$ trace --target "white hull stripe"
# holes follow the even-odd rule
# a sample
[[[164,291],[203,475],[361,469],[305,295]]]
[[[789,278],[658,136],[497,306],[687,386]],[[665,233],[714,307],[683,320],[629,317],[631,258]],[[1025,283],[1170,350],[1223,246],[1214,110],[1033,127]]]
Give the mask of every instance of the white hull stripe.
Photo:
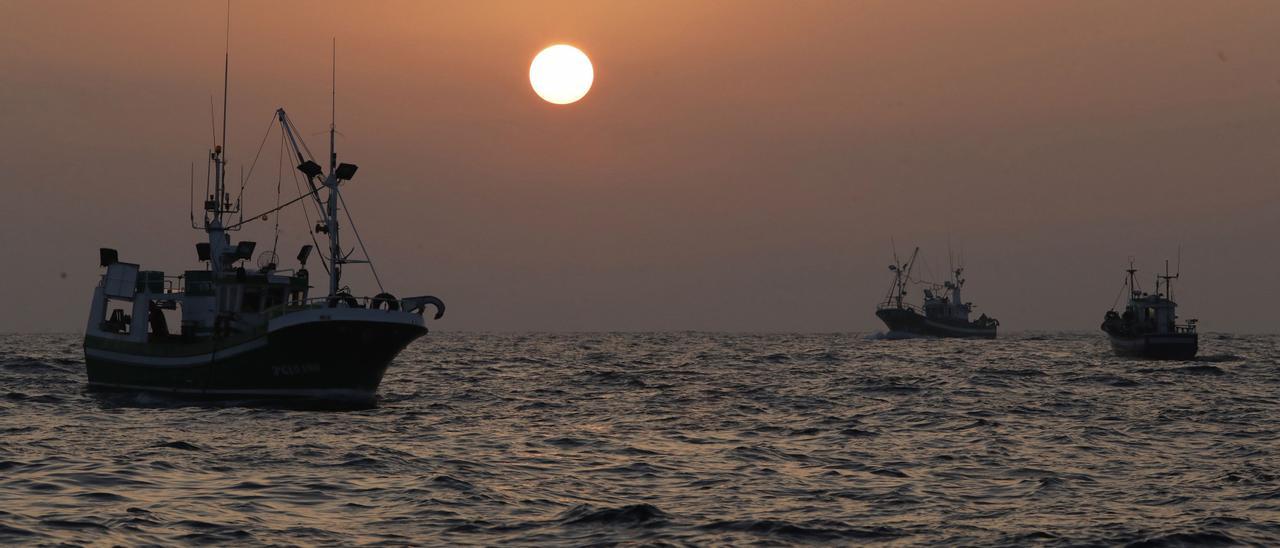
[[[215,352],[188,356],[172,357],[150,356],[85,347],[85,352],[87,357],[135,365],[162,367],[206,365],[215,360],[228,358],[267,346],[268,342],[267,337],[263,336],[236,346],[220,349]]]
[[[144,391],[162,393],[231,396],[260,396],[301,397],[323,399],[367,399],[375,396],[373,391],[345,389],[216,389],[174,388],[159,386],[138,385],[95,382],[91,382],[89,386],[138,391]]]
[[[401,311],[393,311],[362,309],[335,308],[324,308],[320,309],[311,309],[290,313],[270,320],[268,326],[268,332],[273,332],[290,327],[310,323],[323,323],[333,321],[343,321],[381,323],[425,327],[425,323],[422,315]]]

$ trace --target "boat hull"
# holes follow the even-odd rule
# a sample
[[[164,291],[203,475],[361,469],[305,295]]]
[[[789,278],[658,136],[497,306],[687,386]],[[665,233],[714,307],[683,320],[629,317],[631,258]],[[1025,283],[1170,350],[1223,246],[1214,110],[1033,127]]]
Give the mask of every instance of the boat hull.
[[[1118,356],[1170,360],[1193,360],[1198,352],[1198,336],[1194,333],[1152,334],[1138,335],[1120,335],[1108,332],[1111,347]]]
[[[204,341],[131,343],[86,336],[85,344],[88,381],[91,390],[149,391],[189,397],[220,398],[299,398],[362,405],[373,404],[378,387],[389,364],[409,343],[427,333],[426,327],[409,323],[350,320],[299,322],[265,333]]]
[[[997,337],[997,327],[979,327],[970,322],[951,321],[931,319],[912,310],[901,308],[883,308],[876,311],[876,315],[882,320],[891,332],[926,336],[952,338],[976,338],[993,339]]]

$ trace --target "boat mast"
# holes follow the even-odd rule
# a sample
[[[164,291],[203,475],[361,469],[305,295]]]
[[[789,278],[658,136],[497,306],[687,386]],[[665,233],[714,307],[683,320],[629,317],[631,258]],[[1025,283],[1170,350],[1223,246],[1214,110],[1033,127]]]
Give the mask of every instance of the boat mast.
[[[1131,299],[1138,295],[1138,290],[1135,283],[1135,275],[1137,270],[1134,266],[1133,262],[1131,259],[1129,267],[1126,271],[1127,273],[1127,284],[1129,288],[1131,296]]]
[[[910,279],[910,275],[920,248],[916,246],[911,257],[905,266],[905,272],[902,272],[903,268],[899,267],[900,276],[898,279],[898,292],[896,296],[896,303],[898,308],[902,308],[902,301],[907,292],[906,284]]]
[[[1157,280],[1164,280],[1164,283],[1167,294],[1167,299],[1171,301],[1173,300],[1173,294],[1171,280],[1176,279],[1180,276],[1180,272],[1172,275],[1169,274],[1169,262],[1167,258],[1165,261],[1165,266],[1166,270],[1164,275],[1157,275]],[[1159,295],[1159,281],[1157,281],[1157,295]]]
[[[224,269],[223,259],[229,245],[223,223],[223,214],[233,212],[225,189],[227,118],[229,79],[229,42],[230,2],[228,2],[227,10],[226,39],[224,54],[224,101],[221,144],[215,143],[210,157],[214,167],[214,191],[205,202],[205,229],[209,237],[211,266],[213,271],[218,272]]]
[[[337,295],[339,286],[341,274],[341,266],[345,261],[340,247],[339,238],[338,211],[339,199],[339,179],[331,176],[325,181],[329,188],[326,219],[330,246],[330,259],[331,263],[329,296]],[[337,158],[335,138],[336,130],[336,37],[332,44],[331,87],[331,111],[329,173],[335,174],[337,166]]]
[[[329,170],[326,175],[323,167],[312,159],[312,154],[298,135],[297,130],[283,108],[277,108],[276,116],[291,150],[299,162],[297,169],[303,173],[312,191],[306,193],[314,199],[323,221],[315,226],[315,233],[325,233],[329,240],[329,257],[320,256],[325,263],[330,276],[329,296],[339,295],[341,279],[341,265],[353,263],[371,263],[365,253],[365,259],[349,260],[341,249],[339,237],[338,211],[341,202],[340,184],[353,178],[358,168],[356,164],[338,163],[336,149],[336,38],[333,53],[333,70],[332,74]],[[323,199],[319,193],[322,187],[329,190]],[[360,235],[356,232],[357,242]]]

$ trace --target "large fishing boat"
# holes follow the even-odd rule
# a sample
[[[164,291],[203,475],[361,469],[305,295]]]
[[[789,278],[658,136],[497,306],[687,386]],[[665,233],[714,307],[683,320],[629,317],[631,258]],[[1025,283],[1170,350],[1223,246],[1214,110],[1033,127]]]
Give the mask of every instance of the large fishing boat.
[[[153,391],[179,395],[242,398],[306,398],[356,404],[371,404],[388,365],[409,343],[427,333],[423,312],[432,306],[436,320],[443,316],[444,304],[432,295],[398,299],[382,288],[375,269],[372,273],[380,292],[371,298],[355,296],[342,280],[344,267],[353,263],[374,267],[352,223],[361,256],[340,246],[340,212],[348,213],[339,190],[356,175],[357,165],[338,162],[334,146],[335,124],[330,122],[328,170],[312,159],[294,124],[282,108],[274,112],[272,126],[279,126],[282,155],[295,156],[304,184],[298,184],[300,195],[281,205],[277,189],[277,207],[245,219],[240,196],[233,202],[226,186],[226,88],[224,84],[222,143],[213,145],[208,157],[209,175],[203,202],[203,224],[198,224],[192,206],[192,227],[203,229],[208,239],[194,246],[201,267],[173,276],[120,260],[117,250],[102,248],[99,263],[105,270],[93,294],[84,343],[89,388],[97,390]],[[301,247],[296,268],[282,269],[273,246],[254,261],[255,241],[232,242],[231,233],[256,220],[276,219],[276,242],[279,238],[279,211],[294,204],[313,209],[319,219],[313,228],[307,214],[312,243]],[[318,244],[317,235],[327,239],[327,251],[318,257],[328,275],[327,290],[314,297],[306,260]]]
[[[952,279],[941,284],[924,284],[922,310],[905,301],[908,291],[908,285],[914,282],[911,273],[918,257],[918,246],[906,263],[899,262],[895,253],[895,263],[888,268],[894,273],[894,281],[884,301],[877,307],[876,314],[890,330],[889,336],[908,335],[959,338],[996,338],[999,321],[984,314],[972,322],[969,317],[975,305],[962,301],[961,291],[965,281],[962,267],[951,269]]]
[[[1169,275],[1167,260],[1165,274],[1156,276],[1156,290],[1154,294],[1147,294],[1138,288],[1135,275],[1137,271],[1130,263],[1122,291],[1128,293],[1127,305],[1122,313],[1116,311],[1114,306],[1105,314],[1101,329],[1108,335],[1113,351],[1120,356],[1178,360],[1192,360],[1198,351],[1197,320],[1191,319],[1183,324],[1178,324],[1175,312],[1177,305],[1173,298],[1172,281],[1178,278],[1180,274]],[[1161,292],[1162,284],[1166,293]]]

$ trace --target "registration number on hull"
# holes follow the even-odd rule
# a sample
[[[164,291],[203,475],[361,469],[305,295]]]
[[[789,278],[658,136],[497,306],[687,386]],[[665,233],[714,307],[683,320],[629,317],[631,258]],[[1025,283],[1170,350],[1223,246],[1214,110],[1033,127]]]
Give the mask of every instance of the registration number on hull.
[[[288,365],[276,365],[272,366],[272,374],[277,377],[288,376],[295,376],[308,374],[318,372],[321,368],[316,364],[290,364]]]

